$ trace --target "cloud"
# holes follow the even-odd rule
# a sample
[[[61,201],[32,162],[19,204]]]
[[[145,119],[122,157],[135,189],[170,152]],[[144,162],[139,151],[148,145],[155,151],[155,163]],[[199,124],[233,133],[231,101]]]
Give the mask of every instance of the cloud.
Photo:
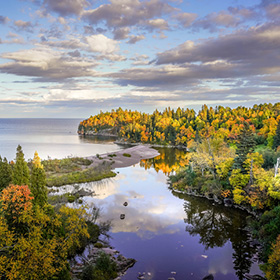
[[[253,27],[248,30],[242,30],[231,34],[209,39],[196,43],[192,41],[187,41],[175,48],[158,54],[156,62],[158,65],[171,63],[174,64],[201,62],[201,63],[212,62],[219,60],[232,64],[236,64],[238,68],[251,67],[252,74],[256,72],[256,67],[259,69],[266,69],[273,72],[278,71],[280,63],[279,49],[280,47],[280,26],[277,24],[266,24],[258,27]],[[260,75],[263,71],[259,71]]]
[[[114,35],[114,39],[116,40],[120,40],[127,39],[129,35],[130,29],[127,27],[123,27],[125,28],[118,28],[114,29],[113,33]]]
[[[187,27],[191,26],[194,21],[198,16],[197,14],[193,13],[180,13],[173,17],[176,18],[178,20],[183,27]]]
[[[147,29],[152,30],[158,29],[159,30],[168,30],[169,28],[167,21],[163,19],[159,18],[158,19],[154,19],[146,21],[146,25],[145,23]]]
[[[83,16],[86,20],[92,24],[97,24],[101,22],[105,22],[107,26],[111,28],[115,28],[137,26],[147,28],[160,29],[167,28],[167,23],[163,22],[163,20],[158,18],[163,15],[172,13],[177,10],[171,6],[164,1],[158,0],[147,1],[131,0],[111,0],[111,3],[102,5],[95,9],[89,10],[84,11]]]
[[[208,15],[201,19],[196,20],[193,24],[192,26],[194,30],[204,29],[208,29],[211,33],[212,32],[218,31],[218,27],[235,27],[241,22],[240,18],[229,13],[225,11],[223,11],[216,13],[212,13]]]
[[[22,30],[30,32],[32,32],[32,30],[34,26],[30,21],[26,21],[18,20],[16,21],[14,21],[14,25],[18,30]]]
[[[188,41],[172,49],[158,54],[153,66],[152,62],[149,67],[124,69],[117,73],[112,73],[108,75],[113,78],[118,85],[125,86],[130,85],[142,88],[148,87],[161,89],[162,91],[173,89],[182,89],[188,86],[197,86],[212,81],[217,84],[217,82],[230,78],[236,80],[242,79],[248,83],[261,75],[269,76],[278,74],[280,71],[280,57],[279,53],[280,45],[280,29],[278,25],[273,23],[257,27],[253,27],[248,30],[242,30],[231,34],[196,42]]]
[[[119,49],[118,42],[105,36],[102,34],[97,34],[99,35],[94,35],[86,37],[86,40],[88,44],[91,51],[94,52],[98,52],[104,54],[112,54],[118,51]]]
[[[55,12],[62,16],[77,15],[81,14],[85,7],[89,6],[89,2],[85,0],[58,0],[60,1],[54,0],[44,0],[44,5],[47,10]]]
[[[4,24],[8,23],[10,19],[8,17],[2,16],[0,14],[0,24]]]
[[[92,69],[97,66],[96,62],[91,60],[72,56],[67,56],[60,52],[55,51],[49,48],[37,48],[35,49],[23,50],[15,52],[7,53],[2,54],[1,58],[13,60],[13,62],[4,63],[0,65],[0,72],[22,76],[34,77],[41,81],[62,81],[66,79],[77,77],[88,77],[97,75],[97,73]]]
[[[145,39],[145,37],[142,33],[142,35],[135,35],[137,36],[132,35],[130,36],[130,40],[127,41],[128,44],[133,44],[137,43],[137,42]]]
[[[269,19],[273,20],[277,20],[279,19],[280,9],[280,4],[279,0],[262,0],[260,5],[259,6],[260,9],[264,9],[266,13],[266,15]]]

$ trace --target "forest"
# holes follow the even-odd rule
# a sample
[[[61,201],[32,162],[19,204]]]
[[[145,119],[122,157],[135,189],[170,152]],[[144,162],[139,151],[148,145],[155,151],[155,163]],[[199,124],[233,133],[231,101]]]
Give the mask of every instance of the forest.
[[[268,280],[280,280],[280,176],[278,170],[280,159],[280,103],[255,105],[251,108],[241,107],[233,108],[219,106],[214,108],[203,105],[197,114],[194,110],[179,108],[175,110],[168,108],[161,112],[157,110],[150,114],[127,110],[118,109],[92,116],[80,123],[78,132],[85,135],[98,134],[105,131],[118,136],[123,142],[134,143],[140,142],[155,145],[183,147],[188,149],[187,155],[181,157],[179,165],[174,166],[175,174],[169,176],[170,185],[173,190],[214,199],[218,203],[226,202],[247,211],[256,217],[252,230],[256,239],[258,239],[262,246],[261,260],[263,261],[262,268]],[[151,164],[169,175],[172,171],[159,156],[156,160],[141,161],[142,166],[147,167]]]
[[[65,179],[66,168],[71,179],[86,181],[91,180],[98,173],[102,173],[100,169],[93,171],[87,177],[76,171],[82,167],[77,163],[88,165],[88,160],[78,158],[59,160],[49,160],[41,162],[39,155],[35,151],[33,160],[26,162],[24,158],[24,154],[20,145],[18,145],[15,161],[8,162],[6,158],[0,158],[0,274],[0,280],[23,280],[27,279],[50,280],[68,280],[73,279],[71,264],[77,254],[81,254],[89,243],[102,249],[103,245],[99,240],[101,234],[107,234],[110,224],[96,224],[99,213],[99,208],[77,205],[73,207],[65,206],[67,200],[61,204],[50,205],[50,199],[54,196],[48,196],[47,179],[46,173],[53,173],[52,171],[63,174],[56,178],[58,185]],[[112,262],[109,255],[100,253],[95,260],[94,264],[87,259],[87,265],[83,266],[78,278],[84,280],[92,279],[101,280],[108,280],[118,276],[116,263]],[[69,202],[73,202],[76,198],[67,197]],[[53,182],[53,178],[49,176],[50,182]]]

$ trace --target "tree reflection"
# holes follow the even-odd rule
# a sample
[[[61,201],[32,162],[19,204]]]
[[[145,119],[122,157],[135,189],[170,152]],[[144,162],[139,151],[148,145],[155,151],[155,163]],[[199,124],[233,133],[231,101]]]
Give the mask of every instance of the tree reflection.
[[[209,248],[224,246],[226,242],[230,241],[232,243],[233,253],[233,263],[236,274],[239,280],[245,279],[244,274],[249,272],[253,261],[252,259],[257,250],[254,246],[251,245],[251,235],[246,229],[247,224],[246,213],[230,208],[231,209],[218,205],[214,205],[206,199],[183,195],[173,194],[185,199],[184,208],[187,215],[185,221],[187,223],[186,230],[191,236],[200,235],[200,243],[204,245],[206,250]]]
[[[165,175],[170,175],[173,171],[177,171],[180,167],[188,165],[187,152],[183,150],[172,148],[157,148],[158,152],[159,150],[160,155],[154,158],[150,159],[145,159],[141,160],[140,165],[142,167],[146,170],[151,168],[155,168],[156,172],[162,171]]]

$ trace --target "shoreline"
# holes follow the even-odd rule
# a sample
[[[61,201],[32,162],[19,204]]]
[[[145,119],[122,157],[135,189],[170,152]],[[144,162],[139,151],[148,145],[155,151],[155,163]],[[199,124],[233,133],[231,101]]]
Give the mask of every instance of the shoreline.
[[[90,166],[92,167],[104,162],[112,164],[111,165],[111,169],[128,167],[134,165],[138,163],[143,159],[150,159],[160,155],[160,153],[156,150],[151,147],[151,145],[147,145],[139,144],[141,145],[136,145],[132,147],[124,149],[114,152],[106,153],[99,155],[85,157],[85,158],[93,161],[91,165]]]

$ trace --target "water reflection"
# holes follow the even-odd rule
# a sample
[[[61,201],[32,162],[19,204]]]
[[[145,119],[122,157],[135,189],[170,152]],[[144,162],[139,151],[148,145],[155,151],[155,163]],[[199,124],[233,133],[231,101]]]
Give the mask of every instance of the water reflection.
[[[231,242],[233,250],[232,256],[235,272],[239,280],[244,279],[244,274],[249,273],[252,265],[254,256],[258,249],[252,245],[251,236],[246,228],[247,224],[246,213],[233,209],[229,209],[222,206],[212,204],[211,202],[204,199],[189,196],[187,197],[173,193],[174,195],[186,200],[184,203],[184,209],[186,213],[185,223],[187,223],[186,230],[192,236],[199,236],[199,242],[204,245],[206,250],[216,247],[222,247],[229,241]]]
[[[156,170],[156,172],[162,171],[165,175],[169,175],[173,172],[178,170],[180,167],[185,166],[188,164],[187,154],[185,150],[181,149],[169,148],[155,148],[159,151],[160,155],[152,159],[141,160],[140,165],[141,167],[145,168],[145,170],[152,168]]]

